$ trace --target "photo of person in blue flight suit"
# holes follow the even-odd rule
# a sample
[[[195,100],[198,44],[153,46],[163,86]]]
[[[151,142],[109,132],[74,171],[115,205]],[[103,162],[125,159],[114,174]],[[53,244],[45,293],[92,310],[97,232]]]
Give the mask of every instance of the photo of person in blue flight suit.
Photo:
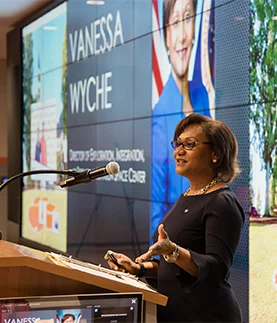
[[[151,240],[159,223],[181,194],[186,191],[189,186],[188,178],[183,178],[176,174],[171,144],[176,124],[185,116],[193,112],[199,113],[210,117],[214,116],[214,104],[213,70],[214,66],[213,61],[213,10],[207,11],[207,6],[211,8],[214,1],[192,0],[163,0],[162,10],[163,37],[170,67],[170,73],[158,101],[153,108],[152,117],[152,195],[151,218]]]

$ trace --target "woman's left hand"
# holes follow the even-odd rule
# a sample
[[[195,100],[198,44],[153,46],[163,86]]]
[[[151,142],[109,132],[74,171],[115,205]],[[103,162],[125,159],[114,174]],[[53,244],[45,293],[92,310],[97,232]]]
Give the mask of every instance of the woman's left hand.
[[[161,254],[163,255],[167,255],[171,253],[175,250],[176,245],[170,240],[167,233],[164,229],[164,225],[160,224],[158,228],[158,240],[156,243],[149,247],[148,251],[137,258],[136,257],[136,262],[141,262],[145,261],[150,260],[153,256]]]

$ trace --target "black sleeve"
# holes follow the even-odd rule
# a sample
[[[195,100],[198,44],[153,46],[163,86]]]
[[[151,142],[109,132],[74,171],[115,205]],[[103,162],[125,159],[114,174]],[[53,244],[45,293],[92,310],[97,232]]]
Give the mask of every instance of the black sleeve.
[[[232,264],[233,260],[240,238],[240,236],[244,221],[244,212],[236,197],[230,192],[223,194],[218,194],[206,207],[202,219],[203,224],[205,228],[205,236],[206,250],[205,254],[200,254],[190,250],[191,256],[198,268],[198,275],[196,281],[191,286],[197,285],[204,281],[215,284],[223,280],[226,276]]]

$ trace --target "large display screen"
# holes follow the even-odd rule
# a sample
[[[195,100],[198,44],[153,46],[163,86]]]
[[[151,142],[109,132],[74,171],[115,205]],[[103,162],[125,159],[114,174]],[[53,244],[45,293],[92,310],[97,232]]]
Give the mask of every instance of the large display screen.
[[[22,136],[23,158],[23,171],[57,169],[93,169],[104,166],[113,160],[120,165],[120,172],[114,176],[106,176],[85,184],[81,184],[64,189],[59,186],[64,177],[46,174],[25,177],[22,192],[22,214],[21,229],[22,237],[96,263],[104,263],[103,257],[108,248],[125,253],[133,258],[146,251],[152,241],[157,225],[176,200],[188,187],[188,181],[176,175],[171,145],[176,124],[189,113],[196,112],[224,121],[230,126],[238,138],[243,173],[232,187],[248,212],[248,172],[249,138],[246,124],[249,120],[247,105],[249,93],[249,45],[247,36],[249,31],[249,5],[247,1],[207,0],[108,0],[102,1],[68,0],[22,28],[23,131]],[[233,267],[234,278],[248,277],[248,227],[244,233]],[[247,300],[248,278],[242,282],[246,287],[239,298]],[[247,316],[247,304],[243,310]],[[237,80],[233,83],[228,81],[232,78]]]
[[[23,93],[25,113],[24,126],[24,170],[46,169],[84,169],[102,166],[111,161],[117,161],[121,167],[120,173],[115,176],[104,177],[90,185],[75,187],[68,191],[59,187],[60,179],[58,175],[45,174],[33,176],[25,180],[23,195],[22,236],[66,252],[68,218],[73,218],[78,211],[80,204],[74,202],[86,191],[82,205],[92,207],[91,199],[98,198],[105,199],[108,194],[116,197],[122,210],[127,198],[135,199],[150,233],[144,235],[143,243],[148,245],[158,224],[180,194],[189,187],[186,179],[181,181],[175,171],[171,142],[176,124],[187,114],[195,111],[215,118],[214,62],[214,20],[213,1],[194,1],[190,0],[174,1],[153,1],[152,5],[144,1],[121,1],[107,1],[104,5],[90,6],[84,1],[68,1],[27,26],[23,28]],[[138,13],[144,17],[143,25]]]

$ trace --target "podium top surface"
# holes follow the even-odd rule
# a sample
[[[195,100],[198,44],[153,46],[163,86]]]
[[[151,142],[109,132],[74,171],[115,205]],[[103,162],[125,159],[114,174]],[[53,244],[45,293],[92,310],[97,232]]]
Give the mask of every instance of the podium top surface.
[[[0,242],[0,262],[11,261],[11,259],[24,259],[27,257],[33,258],[38,260],[45,261],[51,263],[53,263],[49,258],[45,252],[27,247],[22,245],[20,245],[2,240]]]
[[[0,297],[29,296],[33,296],[54,295],[58,293],[65,294],[82,294],[86,290],[92,290],[92,287],[98,288],[99,291],[124,293],[129,292],[139,292],[143,293],[144,300],[157,304],[165,306],[167,302],[167,297],[159,293],[144,282],[132,275],[117,272],[107,268],[87,262],[83,262],[69,257],[52,253],[48,253],[2,240],[0,244],[0,282],[3,287],[0,293]]]

